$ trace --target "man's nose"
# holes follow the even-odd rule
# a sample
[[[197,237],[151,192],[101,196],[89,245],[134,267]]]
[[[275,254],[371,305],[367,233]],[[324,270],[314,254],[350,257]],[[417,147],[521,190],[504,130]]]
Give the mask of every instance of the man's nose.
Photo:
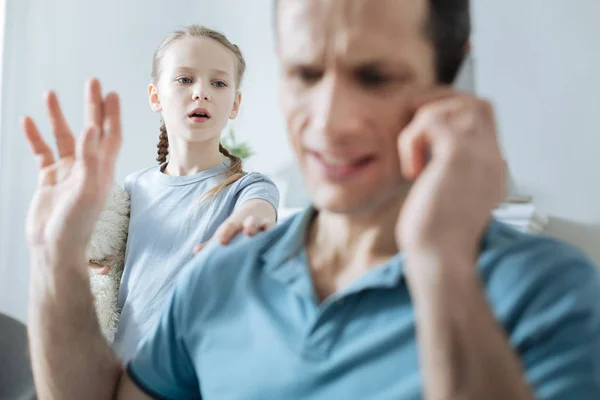
[[[312,129],[309,130],[315,134],[319,134],[325,141],[335,143],[344,142],[352,136],[363,133],[363,114],[358,91],[353,89],[349,84],[345,83],[339,78],[335,76],[326,76],[321,82],[314,93],[316,101],[313,103],[312,118]]]

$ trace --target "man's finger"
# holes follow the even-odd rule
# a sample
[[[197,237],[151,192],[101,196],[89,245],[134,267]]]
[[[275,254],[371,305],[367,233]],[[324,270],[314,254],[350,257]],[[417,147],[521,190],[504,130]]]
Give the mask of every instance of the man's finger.
[[[104,103],[102,95],[100,82],[97,79],[93,78],[86,83],[84,100],[85,108],[85,114],[84,118],[86,128],[96,126],[101,129],[103,127],[104,115]]]
[[[49,119],[51,124],[52,130],[56,140],[59,156],[60,158],[72,156],[75,152],[75,140],[71,131],[65,119],[56,94],[52,90],[46,94],[46,106]]]
[[[430,101],[421,106],[413,119],[400,135],[398,141],[398,146],[402,172],[406,179],[415,180],[425,167],[431,154],[435,154],[436,149],[444,148],[448,149],[453,147],[448,145],[462,139],[461,136],[473,134],[476,129],[476,116],[479,100],[469,95],[457,95],[444,97],[446,93],[442,90],[437,97],[429,97]]]
[[[414,122],[406,128],[401,134],[398,140],[398,149],[402,175],[408,180],[413,180],[417,178],[426,165],[429,151],[428,140],[425,133],[421,130],[423,126]]]
[[[401,171],[404,177],[409,180],[415,180],[425,167],[432,152],[431,148],[433,139],[432,135],[439,125],[448,124],[445,113],[458,110],[466,104],[466,98],[451,87],[438,87],[417,95],[411,100],[414,116],[411,121],[400,134],[398,140],[398,148],[401,165]]]
[[[33,120],[29,117],[24,117],[21,121],[22,128],[34,155],[39,168],[42,169],[52,165],[55,161],[52,151],[42,137]]]
[[[451,87],[445,86],[441,86],[419,93],[412,97],[410,105],[414,113],[420,108],[426,104],[453,97],[462,95],[457,90]]]

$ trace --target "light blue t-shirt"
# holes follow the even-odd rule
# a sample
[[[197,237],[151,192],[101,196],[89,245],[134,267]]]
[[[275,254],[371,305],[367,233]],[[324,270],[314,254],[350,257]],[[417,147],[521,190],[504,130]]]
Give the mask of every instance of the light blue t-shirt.
[[[235,244],[225,247],[215,246],[192,260],[181,277],[166,309],[154,331],[145,338],[128,368],[129,375],[143,391],[156,398],[177,399],[279,400],[284,399],[309,399],[313,400],[354,399],[384,400],[421,399],[423,394],[413,308],[404,274],[401,254],[367,273],[350,286],[319,304],[312,285],[304,246],[308,223],[315,212],[308,210],[253,238],[238,237]],[[482,282],[494,313],[521,361],[528,381],[540,400],[591,400],[600,398],[600,276],[590,261],[574,248],[551,238],[521,234],[494,220],[484,238],[478,265]]]
[[[187,262],[192,259],[194,246],[209,240],[224,220],[230,216],[234,210],[250,199],[264,199],[278,209],[279,194],[275,185],[266,177],[258,173],[248,173],[234,183],[224,189],[212,200],[201,201],[202,195],[225,179],[225,172],[229,164],[225,162],[208,170],[189,176],[171,176],[164,174],[158,166],[139,171],[126,177],[125,188],[131,198],[131,212],[124,270],[119,293],[118,306],[122,309],[113,347],[125,363],[132,357],[142,337],[156,325],[159,317],[169,300],[176,277]]]

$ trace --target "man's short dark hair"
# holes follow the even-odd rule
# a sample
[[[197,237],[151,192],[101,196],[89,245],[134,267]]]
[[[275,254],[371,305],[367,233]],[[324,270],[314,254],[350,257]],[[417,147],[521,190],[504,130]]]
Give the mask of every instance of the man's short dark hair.
[[[430,14],[427,25],[427,32],[434,46],[436,55],[436,66],[438,79],[440,83],[449,84],[453,82],[463,61],[471,33],[471,24],[470,17],[469,0],[429,0],[429,6]]]
[[[471,24],[470,17],[469,0],[428,0],[430,13],[426,27],[426,33],[432,42],[435,49],[436,59],[436,70],[438,81],[445,84],[451,84],[455,79],[464,58],[471,32]],[[277,20],[277,5],[279,1],[274,0],[275,12],[275,21]],[[275,29],[277,30],[277,23],[275,22]]]

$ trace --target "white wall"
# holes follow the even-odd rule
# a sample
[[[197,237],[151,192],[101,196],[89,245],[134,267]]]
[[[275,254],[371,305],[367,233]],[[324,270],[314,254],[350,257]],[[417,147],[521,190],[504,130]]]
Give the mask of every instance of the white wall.
[[[598,118],[600,114],[600,23],[600,2],[596,0],[474,0],[474,39],[476,82],[478,92],[492,99],[495,104],[501,129],[501,138],[514,180],[520,192],[533,195],[536,206],[551,215],[550,233],[580,246],[600,263],[600,126]]]
[[[154,164],[158,131],[158,117],[148,108],[146,91],[149,80],[152,54],[162,38],[171,31],[183,25],[199,23],[224,31],[246,54],[248,71],[243,89],[245,93],[241,113],[234,125],[240,139],[250,141],[256,155],[247,166],[271,174],[291,159],[283,122],[277,107],[277,71],[271,25],[271,1],[214,0],[94,1],[66,0],[7,0],[7,11],[0,140],[0,310],[25,320],[28,279],[28,261],[24,239],[23,224],[27,206],[35,184],[35,167],[18,125],[18,117],[27,113],[39,121],[46,137],[51,138],[41,96],[44,91],[51,88],[57,90],[72,127],[78,132],[82,123],[83,82],[91,76],[100,77],[106,90],[117,90],[121,95],[124,120],[124,146],[117,170],[117,177],[121,182],[126,174]]]

